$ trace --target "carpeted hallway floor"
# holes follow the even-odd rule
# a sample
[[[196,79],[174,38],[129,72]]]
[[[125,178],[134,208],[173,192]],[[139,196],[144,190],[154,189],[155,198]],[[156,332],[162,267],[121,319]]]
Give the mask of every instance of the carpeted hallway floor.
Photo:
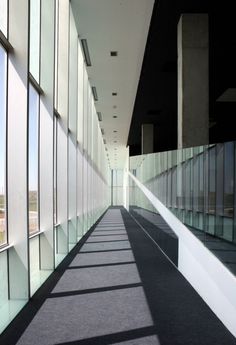
[[[236,344],[235,338],[230,334],[179,272],[166,258],[158,248],[137,224],[127,211],[122,208],[110,208],[95,226],[72,251],[60,266],[52,275],[3,334],[0,338],[0,344],[7,345],[50,345],[54,344],[103,345],[107,344],[140,345],[225,345]]]

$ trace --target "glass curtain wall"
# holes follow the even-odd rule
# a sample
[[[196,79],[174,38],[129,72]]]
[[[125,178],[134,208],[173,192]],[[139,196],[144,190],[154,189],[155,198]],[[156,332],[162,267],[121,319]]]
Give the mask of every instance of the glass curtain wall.
[[[236,142],[227,142],[218,144],[184,149],[173,151],[144,155],[130,158],[130,171],[166,206],[202,240],[210,246],[210,236],[214,236],[216,243],[216,256],[220,250],[220,242],[224,249],[221,249],[222,254],[227,248],[228,253],[222,260],[228,263],[234,272],[236,265],[236,257],[232,256],[235,250],[236,236],[236,228],[235,217],[236,213],[235,204],[235,189],[236,185],[235,176],[235,156]],[[146,204],[146,200],[133,182],[130,187],[130,205],[154,211],[150,203]]]
[[[1,0],[0,6],[0,184],[0,334],[61,261],[103,213],[110,204],[110,172],[86,68],[70,1],[26,0],[10,1]]]
[[[121,205],[119,206],[123,205],[123,179],[124,171],[121,169],[114,169],[111,171],[112,189],[112,205],[114,206]]]

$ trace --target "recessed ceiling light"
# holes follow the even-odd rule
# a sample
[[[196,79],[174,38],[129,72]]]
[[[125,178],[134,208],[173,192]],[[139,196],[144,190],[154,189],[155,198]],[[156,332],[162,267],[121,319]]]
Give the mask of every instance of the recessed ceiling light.
[[[101,121],[102,121],[102,117],[101,112],[97,112],[98,120]]]
[[[85,60],[87,66],[91,66],[91,63],[89,51],[87,41],[86,39],[81,39],[82,48]]]
[[[117,130],[113,130],[114,133],[117,133]]]
[[[112,92],[112,96],[117,96],[117,92]]]
[[[110,56],[114,57],[118,55],[118,52],[116,51],[110,51]]]
[[[94,86],[92,86],[92,90],[93,96],[95,101],[98,101],[98,97],[96,87]]]
[[[115,116],[114,114],[113,118],[117,118],[116,114]]]

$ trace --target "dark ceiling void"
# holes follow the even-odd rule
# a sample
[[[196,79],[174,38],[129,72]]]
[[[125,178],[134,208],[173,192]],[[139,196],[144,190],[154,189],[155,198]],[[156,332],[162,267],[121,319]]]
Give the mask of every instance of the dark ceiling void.
[[[236,132],[233,125],[236,114],[236,102],[217,102],[218,98],[229,88],[236,88],[236,14],[234,10],[235,2],[226,0],[220,3],[210,0],[156,0],[154,6],[139,84],[127,143],[130,147],[130,155],[136,155],[141,153],[141,123],[154,123],[154,152],[177,149],[177,26],[181,13],[208,13],[209,17],[209,139],[211,143],[236,140]]]

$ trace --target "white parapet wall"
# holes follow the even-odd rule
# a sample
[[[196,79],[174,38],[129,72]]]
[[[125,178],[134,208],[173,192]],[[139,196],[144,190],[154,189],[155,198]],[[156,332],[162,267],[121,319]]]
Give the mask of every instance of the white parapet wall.
[[[172,229],[178,237],[179,242],[178,265],[179,270],[203,299],[231,333],[236,337],[236,278],[211,251],[195,236],[188,229],[175,215],[154,196],[152,192],[145,187],[134,175],[129,172],[128,174],[153,205],[166,222]]]

